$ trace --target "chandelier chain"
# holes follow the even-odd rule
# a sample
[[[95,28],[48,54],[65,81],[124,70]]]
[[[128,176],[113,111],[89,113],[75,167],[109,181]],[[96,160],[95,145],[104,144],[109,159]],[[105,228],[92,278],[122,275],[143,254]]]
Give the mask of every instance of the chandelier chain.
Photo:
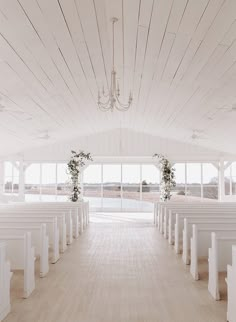
[[[102,92],[98,91],[98,106],[101,111],[114,111],[112,110],[116,109],[119,111],[127,111],[130,107],[132,103],[133,99],[131,92],[130,93],[129,98],[127,103],[122,103],[119,97],[120,97],[120,91],[119,84],[117,78],[117,74],[115,68],[115,33],[114,26],[118,19],[114,17],[112,19],[112,52],[113,50],[112,57],[112,65],[111,78],[111,82],[110,87],[108,93],[105,93],[104,87],[103,85]]]

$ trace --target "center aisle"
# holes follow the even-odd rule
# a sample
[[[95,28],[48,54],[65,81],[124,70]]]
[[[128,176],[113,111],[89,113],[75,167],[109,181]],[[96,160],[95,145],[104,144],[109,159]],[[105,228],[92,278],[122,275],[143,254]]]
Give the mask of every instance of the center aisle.
[[[145,222],[142,218],[138,221],[134,221],[134,215],[127,214],[126,220],[121,220],[124,215],[114,214],[115,222],[109,221],[106,215],[103,223],[103,215],[94,216],[88,228],[80,238],[72,244],[62,258],[56,265],[52,265],[48,276],[42,279],[37,279],[37,288],[30,298],[26,300],[14,298],[12,302],[12,312],[3,322],[221,322],[226,321],[226,301],[215,302],[208,293],[206,281],[194,282],[186,267],[186,271],[180,257],[176,257],[172,249],[159,233],[157,229],[153,227],[150,220]]]

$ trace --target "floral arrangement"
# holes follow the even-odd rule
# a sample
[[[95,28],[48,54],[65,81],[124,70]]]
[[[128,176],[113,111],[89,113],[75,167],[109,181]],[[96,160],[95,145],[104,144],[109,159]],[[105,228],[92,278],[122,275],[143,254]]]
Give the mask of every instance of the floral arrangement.
[[[161,194],[160,197],[161,201],[166,201],[170,200],[171,196],[171,189],[176,186],[175,177],[175,170],[172,166],[170,162],[164,156],[160,154],[154,154],[153,157],[158,158],[158,160],[161,172],[162,178],[161,176],[160,190]]]
[[[67,163],[68,171],[70,176],[71,184],[71,194],[70,199],[73,203],[74,202],[78,201],[81,191],[79,181],[79,177],[81,170],[85,165],[86,163],[84,162],[89,161],[93,161],[93,160],[90,153],[85,153],[83,150],[78,153],[72,150],[71,152],[72,154],[70,161]]]

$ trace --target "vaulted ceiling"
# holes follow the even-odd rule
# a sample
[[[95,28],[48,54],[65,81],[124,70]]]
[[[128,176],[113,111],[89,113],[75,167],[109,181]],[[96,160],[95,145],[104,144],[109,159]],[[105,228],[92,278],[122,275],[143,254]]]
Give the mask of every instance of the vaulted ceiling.
[[[1,152],[17,151],[28,147],[79,136],[90,135],[119,128],[124,128],[135,131],[200,145],[218,150],[236,153],[235,141],[236,131],[236,6],[236,0],[0,0],[0,146]],[[111,25],[110,18],[116,16],[119,20],[115,27],[115,63],[119,78],[122,99],[126,101],[130,90],[133,92],[134,101],[129,111],[124,113],[118,111],[103,113],[97,108],[97,92],[104,85],[106,89],[110,84],[111,61]],[[198,136],[192,139],[193,129]]]

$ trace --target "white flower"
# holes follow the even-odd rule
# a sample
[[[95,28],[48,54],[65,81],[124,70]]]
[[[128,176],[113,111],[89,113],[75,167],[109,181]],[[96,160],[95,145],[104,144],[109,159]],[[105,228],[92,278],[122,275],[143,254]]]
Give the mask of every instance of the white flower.
[[[170,162],[162,155],[158,154],[154,154],[153,158],[154,157],[156,157],[160,160],[158,160],[160,169],[162,174],[162,177],[160,185],[160,198],[162,201],[166,201],[170,199],[171,197],[171,188],[175,186],[176,184],[174,178],[175,178],[174,174],[174,170],[172,167]]]

